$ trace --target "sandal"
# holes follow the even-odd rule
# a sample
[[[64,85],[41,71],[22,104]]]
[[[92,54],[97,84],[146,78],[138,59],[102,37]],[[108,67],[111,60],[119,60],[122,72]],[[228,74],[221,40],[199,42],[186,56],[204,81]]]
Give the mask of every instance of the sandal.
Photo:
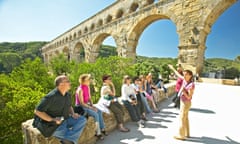
[[[108,136],[108,133],[104,130],[103,130],[100,132],[106,136]]]
[[[159,113],[161,111],[158,109],[154,109],[153,112],[155,113]]]
[[[127,128],[120,128],[120,130],[119,128],[120,132],[129,132],[131,130]]]

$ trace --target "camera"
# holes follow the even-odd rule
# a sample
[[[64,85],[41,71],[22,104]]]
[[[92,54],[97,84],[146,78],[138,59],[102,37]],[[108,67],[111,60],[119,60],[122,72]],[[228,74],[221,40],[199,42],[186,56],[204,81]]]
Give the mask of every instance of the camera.
[[[135,95],[129,95],[129,98],[133,101],[135,101],[137,99],[133,96]]]

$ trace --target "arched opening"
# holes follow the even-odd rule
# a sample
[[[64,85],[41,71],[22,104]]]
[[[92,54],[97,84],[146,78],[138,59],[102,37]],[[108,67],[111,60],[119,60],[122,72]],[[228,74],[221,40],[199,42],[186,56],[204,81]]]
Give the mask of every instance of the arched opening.
[[[84,62],[85,60],[85,51],[83,46],[81,42],[78,42],[75,46],[73,52],[72,59],[78,62]]]
[[[121,9],[119,9],[116,14],[116,17],[117,19],[122,17],[123,15],[123,10]]]
[[[240,29],[239,24],[240,26],[240,19],[239,15],[240,11],[240,2],[238,2],[229,7],[228,3],[226,4],[225,9],[222,8],[224,4],[221,4],[220,8],[226,11],[216,13],[214,9],[211,15],[211,20],[207,19],[208,23],[212,25],[211,29],[211,33],[207,36],[206,43],[205,58],[203,70],[202,77],[215,78],[220,78],[233,79],[240,76],[240,70],[239,65],[240,67],[239,61],[237,57],[240,56],[240,41],[239,37]],[[218,7],[214,8],[218,10]]]
[[[76,35],[77,37],[76,33],[74,33],[73,38],[74,39],[76,39]]]
[[[137,51],[137,55],[146,56],[156,57],[165,58],[172,57],[177,58],[178,50],[178,36],[176,32],[176,27],[174,23],[172,21],[168,20],[159,20],[161,21],[156,21],[154,22],[145,29],[144,30],[138,42]]]
[[[88,32],[88,28],[86,26],[84,29],[84,33],[87,33]]]
[[[151,30],[152,34],[154,31],[156,35],[154,38],[153,35],[149,35],[149,39],[158,39],[158,35],[156,34],[162,34],[164,38],[164,36],[169,35],[169,33],[170,32],[166,31],[165,26],[167,26],[171,25],[171,27],[175,27],[173,29],[169,28],[172,32],[173,30],[175,34],[175,37],[178,37],[176,31],[176,28],[174,23],[168,20],[169,19],[167,16],[161,15],[155,14],[157,15],[154,15],[148,16],[144,18],[135,25],[131,31],[131,32],[128,39],[133,41],[131,42],[132,44],[131,46],[132,50],[130,51],[136,52],[137,45],[139,41],[140,36],[142,35],[144,30],[150,25],[153,24],[153,30]],[[163,26],[161,26],[161,23],[166,24]],[[176,50],[178,50],[177,47],[179,46],[175,46]],[[160,29],[159,30],[158,32],[156,29]],[[178,38],[177,39],[177,44],[178,42]],[[161,31],[160,28],[161,28],[162,28]],[[143,39],[142,37],[141,39]],[[160,41],[159,39],[158,41]],[[170,23],[172,24],[169,24]]]
[[[103,20],[101,18],[98,22],[98,27],[102,26],[103,24]]]
[[[139,7],[138,3],[132,3],[130,7],[129,12],[130,13],[137,11],[137,10]]]
[[[80,29],[78,32],[78,37],[80,37],[82,33]]]
[[[179,42],[178,37],[176,26],[168,17],[161,15],[152,15],[143,19],[136,25],[134,27],[128,39],[130,44],[127,45],[133,49],[128,50],[136,54],[136,61],[139,65],[143,64],[146,68],[145,72],[138,70],[139,74],[146,74],[149,72],[153,73],[155,80],[159,72],[167,81],[170,71],[166,71],[166,65],[170,63],[176,63],[178,55],[178,46]]]
[[[94,30],[95,26],[95,24],[93,23],[90,28],[92,30]]]
[[[64,47],[62,51],[62,52],[67,59],[70,60],[71,59],[69,49],[68,47]]]
[[[109,34],[105,33],[100,35],[95,39],[94,44],[94,51],[98,53],[98,58],[101,57],[117,56],[117,53],[115,39]]]
[[[110,15],[108,15],[106,19],[106,23],[108,23],[112,21],[112,16]]]

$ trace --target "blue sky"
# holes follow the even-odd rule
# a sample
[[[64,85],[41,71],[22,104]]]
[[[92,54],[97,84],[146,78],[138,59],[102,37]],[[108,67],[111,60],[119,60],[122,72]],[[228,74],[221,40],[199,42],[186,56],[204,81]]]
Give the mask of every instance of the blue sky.
[[[48,0],[0,0],[0,42],[17,42],[40,41],[49,41],[98,12],[99,11],[114,2],[116,0]],[[207,49],[205,53],[206,58],[218,57],[223,58],[233,59],[240,54],[240,3],[239,1],[223,13],[213,26],[206,43]],[[159,57],[177,57],[178,51],[178,37],[175,26],[170,20],[159,20],[148,26],[141,35],[137,48],[137,54],[139,55]],[[114,41],[110,36],[102,42],[105,44],[115,45]]]

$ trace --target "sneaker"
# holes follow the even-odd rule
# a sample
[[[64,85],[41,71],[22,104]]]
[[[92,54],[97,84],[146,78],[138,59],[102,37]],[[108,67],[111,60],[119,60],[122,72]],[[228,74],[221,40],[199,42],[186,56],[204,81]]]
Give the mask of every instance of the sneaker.
[[[142,120],[141,120],[137,122],[139,127],[142,128],[146,127],[145,126]]]

